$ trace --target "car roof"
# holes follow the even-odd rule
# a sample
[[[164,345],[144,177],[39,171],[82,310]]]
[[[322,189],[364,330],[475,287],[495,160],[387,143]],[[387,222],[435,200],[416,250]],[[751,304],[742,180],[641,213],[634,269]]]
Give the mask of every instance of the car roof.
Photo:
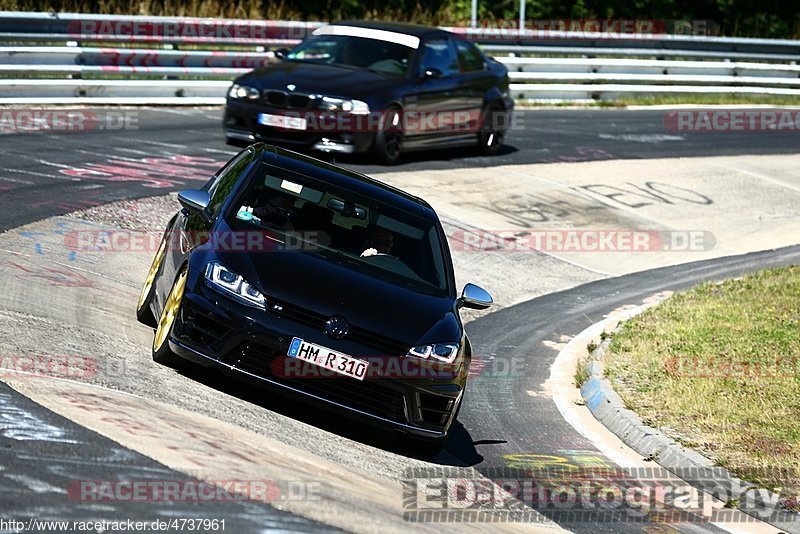
[[[434,211],[428,203],[422,199],[360,173],[296,152],[264,143],[259,143],[251,147],[256,151],[256,157],[268,163],[287,170],[292,171],[329,183],[333,185],[376,200],[411,213],[426,220],[433,222],[439,220]]]
[[[332,23],[334,25],[359,27],[373,29],[384,30],[415,36],[421,39],[426,39],[434,37],[455,36],[450,32],[436,27],[405,23],[401,23],[377,21],[349,20]]]

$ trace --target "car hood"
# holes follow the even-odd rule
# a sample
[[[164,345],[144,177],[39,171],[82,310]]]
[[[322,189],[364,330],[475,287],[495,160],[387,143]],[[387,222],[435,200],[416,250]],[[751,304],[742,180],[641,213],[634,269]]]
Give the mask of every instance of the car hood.
[[[311,252],[281,251],[253,253],[232,252],[215,254],[220,260],[262,291],[268,302],[276,300],[302,313],[316,315],[323,321],[332,316],[343,316],[352,326],[409,345],[458,341],[462,334],[460,324],[456,316],[456,303],[454,297],[423,293],[356,269],[346,263],[340,263]]]
[[[238,78],[236,82],[250,85],[262,90],[266,89],[287,90],[287,85],[295,85],[294,91],[305,94],[318,94],[347,97],[357,97],[372,93],[381,86],[390,86],[397,85],[398,81],[397,77],[385,75],[367,70],[331,65],[324,65],[291,61],[285,61],[274,65],[253,71]]]

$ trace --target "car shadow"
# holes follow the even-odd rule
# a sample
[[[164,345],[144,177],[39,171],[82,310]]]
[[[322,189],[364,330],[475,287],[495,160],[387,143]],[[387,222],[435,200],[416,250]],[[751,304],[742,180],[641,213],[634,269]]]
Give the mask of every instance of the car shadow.
[[[215,370],[188,362],[182,363],[177,372],[189,379],[241,400],[345,438],[411,458],[419,459],[441,465],[465,467],[479,463],[484,459],[475,450],[472,439],[464,426],[458,420],[452,427],[450,437],[444,449],[434,456],[425,455],[404,444],[394,431],[376,425],[372,425],[320,405],[314,405],[297,400],[275,388],[265,387],[254,384],[222,374]]]
[[[400,161],[394,165],[384,165],[378,164],[367,154],[332,154],[318,152],[310,155],[319,159],[339,165],[350,165],[378,167],[387,172],[393,170],[404,170],[404,167],[415,164],[428,162],[461,160],[480,159],[482,165],[491,164],[494,159],[498,165],[508,163],[502,158],[520,151],[512,145],[504,144],[496,154],[491,156],[479,155],[474,147],[462,147],[424,150],[404,153]]]

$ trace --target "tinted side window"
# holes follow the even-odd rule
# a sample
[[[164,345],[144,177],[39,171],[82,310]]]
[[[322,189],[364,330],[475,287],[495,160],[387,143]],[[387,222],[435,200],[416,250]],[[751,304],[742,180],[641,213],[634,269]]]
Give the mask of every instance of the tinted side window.
[[[423,49],[422,58],[420,65],[420,75],[424,74],[425,71],[434,68],[438,69],[442,72],[443,76],[449,76],[459,73],[459,68],[458,59],[454,50],[449,40],[443,39],[434,39],[426,42]]]
[[[208,191],[211,196],[211,200],[209,208],[212,217],[216,217],[220,208],[234,187],[241,175],[250,163],[253,155],[251,151],[248,150],[239,155],[225,166],[213,181]]]
[[[472,71],[483,70],[484,66],[484,60],[482,55],[473,44],[465,41],[455,41],[462,72],[468,72]]]

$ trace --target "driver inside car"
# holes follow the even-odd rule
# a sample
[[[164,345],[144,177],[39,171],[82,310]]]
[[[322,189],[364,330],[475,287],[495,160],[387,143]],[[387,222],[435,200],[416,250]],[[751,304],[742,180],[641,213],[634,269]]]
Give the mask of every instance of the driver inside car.
[[[257,195],[256,201],[254,203],[253,215],[275,227],[284,231],[293,229],[292,219],[295,213],[294,206],[295,198],[290,195],[270,189],[265,189]]]
[[[365,250],[361,253],[361,257],[366,257],[381,254],[389,254],[394,244],[394,235],[390,230],[372,225],[368,227],[364,240],[364,246]]]

